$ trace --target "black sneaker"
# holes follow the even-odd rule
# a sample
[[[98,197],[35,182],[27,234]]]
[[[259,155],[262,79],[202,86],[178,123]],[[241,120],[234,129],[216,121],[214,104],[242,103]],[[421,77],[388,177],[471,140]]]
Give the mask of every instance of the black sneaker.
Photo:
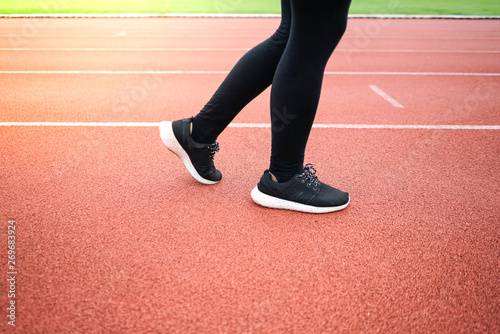
[[[350,198],[348,193],[341,191],[319,181],[316,175],[316,171],[312,164],[307,164],[304,168],[303,173],[295,175],[291,180],[283,183],[279,183],[272,180],[271,174],[267,169],[256,187],[251,192],[252,199],[261,206],[278,209],[284,209],[312,213],[325,213],[337,211],[344,209],[350,203]]]
[[[191,129],[192,117],[171,122],[164,121],[160,123],[160,133],[163,143],[174,153],[180,158],[191,175],[198,181],[204,184],[214,184],[220,181],[222,177],[221,172],[214,167],[214,154],[219,151],[219,144],[215,142],[211,144],[201,144],[194,141],[191,136]]]

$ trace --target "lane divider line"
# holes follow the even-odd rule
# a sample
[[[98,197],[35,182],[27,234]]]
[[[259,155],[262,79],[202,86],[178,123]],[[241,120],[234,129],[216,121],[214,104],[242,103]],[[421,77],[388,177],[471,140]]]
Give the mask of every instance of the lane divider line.
[[[376,93],[380,96],[386,101],[390,103],[393,107],[400,108],[404,108],[404,106],[402,105],[397,101],[375,85],[369,85],[370,88]]]
[[[218,34],[152,34],[134,33],[126,36],[120,36],[118,37],[139,38],[158,38],[163,40],[167,38],[172,39],[203,38],[236,38],[240,39],[251,38],[257,38],[261,40],[267,38],[269,38],[270,34],[266,35],[264,34],[260,35],[244,34],[224,34],[226,35]],[[115,34],[109,35],[111,34],[45,34],[41,33],[31,38],[84,38],[100,39],[107,38],[115,39],[119,36]],[[0,38],[11,38],[13,34],[0,34]],[[182,31],[186,29],[169,28],[169,29]],[[496,38],[483,37],[479,39],[500,39]],[[471,39],[473,38],[464,37],[460,39]],[[151,30],[151,29],[145,28],[140,30]],[[405,38],[407,39],[413,38],[409,36]],[[386,37],[389,38],[397,38],[395,37]],[[452,39],[459,39],[457,38],[449,38]]]
[[[39,14],[0,14],[0,18],[163,18],[232,18],[273,18],[277,19],[282,16],[279,14],[229,14],[207,13],[102,13],[87,13],[83,14],[69,13],[41,13]],[[394,14],[349,14],[349,18],[356,19],[444,19],[500,19],[500,16],[494,15],[416,15]]]
[[[162,74],[166,75],[177,74],[228,74],[230,71],[154,71],[142,70],[133,71],[129,70],[119,71],[93,70],[0,70],[0,74],[108,74],[112,75],[135,74]],[[385,72],[387,71],[379,72],[368,72],[346,71],[327,71],[324,75],[374,75],[381,76],[379,75],[394,76],[427,76],[486,76],[495,77],[500,76],[500,73],[460,72]]]
[[[401,125],[379,124],[314,124],[312,128],[325,129],[382,129],[435,130],[500,130],[500,125]],[[0,122],[0,127],[158,127],[160,122]],[[233,123],[228,126],[234,128],[270,128],[272,124],[266,123]]]
[[[198,52],[211,51],[216,52],[239,51],[248,51],[252,48],[0,48],[0,51],[9,51],[30,52],[34,51],[53,52],[135,52],[174,52],[178,51],[183,52]],[[500,53],[500,50],[429,50],[407,49],[403,49],[399,50],[395,49],[338,49],[334,52],[363,53],[456,53],[463,54],[461,53],[480,54],[496,54]]]
[[[191,38],[236,38],[240,39],[251,38],[257,38],[261,40],[267,38],[269,38],[270,34],[255,35],[249,34],[236,34],[228,35],[206,34],[186,34],[182,35],[172,34],[168,35],[154,34],[132,34],[127,36],[131,38],[159,38],[163,39],[168,38],[182,39]],[[424,36],[405,36],[404,40],[476,40],[500,40],[498,37],[486,36],[471,37],[467,36],[456,37],[452,36],[447,37],[437,36],[428,37]],[[95,39],[104,38],[111,38],[113,39],[117,38],[116,34],[108,35],[110,34],[78,34],[80,35],[72,34],[37,34],[37,35],[29,38],[91,38]],[[398,36],[379,36],[378,40],[389,39],[402,39]],[[350,40],[357,39],[360,37],[353,34],[354,35],[345,35],[342,40]],[[11,38],[12,34],[0,34],[0,38]],[[153,30],[151,29],[145,28],[141,30]],[[171,28],[175,30],[182,30],[184,29],[179,29]]]
[[[0,51],[55,51],[60,52],[58,51],[94,52],[164,52],[187,51],[191,51],[195,52],[202,51],[212,51],[216,52],[237,51],[247,51],[251,48],[0,48]]]

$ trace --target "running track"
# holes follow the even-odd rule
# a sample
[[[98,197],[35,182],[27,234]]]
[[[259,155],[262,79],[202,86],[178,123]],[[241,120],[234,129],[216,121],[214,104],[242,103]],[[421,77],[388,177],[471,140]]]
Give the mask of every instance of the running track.
[[[270,140],[268,108],[269,90],[249,105],[220,138],[221,149],[215,160],[225,177],[217,186],[198,185],[159,141],[157,122],[195,115],[243,52],[273,33],[279,21],[273,19],[4,19],[0,22],[0,177],[2,243],[6,242],[8,219],[16,219],[17,332],[31,333],[500,333],[499,307],[500,99],[500,20],[351,20],[346,35],[328,65],[321,102],[305,158],[317,166],[320,179],[350,192],[353,201],[347,209],[335,214],[315,215],[269,210],[254,205],[249,195],[268,163]],[[1,331],[13,330],[6,324],[7,286],[4,278],[0,283]],[[2,246],[2,263],[7,264],[6,246]]]

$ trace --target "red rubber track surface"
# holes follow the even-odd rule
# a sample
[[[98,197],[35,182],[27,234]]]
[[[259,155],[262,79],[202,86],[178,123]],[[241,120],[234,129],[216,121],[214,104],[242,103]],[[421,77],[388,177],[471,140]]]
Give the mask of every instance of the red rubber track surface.
[[[270,128],[229,128],[220,136],[221,152],[216,155],[216,164],[225,176],[216,186],[203,186],[192,179],[175,156],[162,145],[157,127],[0,126],[0,215],[2,242],[7,245],[8,220],[16,219],[16,329],[7,324],[8,287],[5,279],[0,280],[0,331],[29,333],[500,333],[499,306],[500,137],[498,129],[396,129],[314,128],[311,135],[305,160],[315,164],[320,179],[352,194],[350,207],[336,214],[316,215],[266,209],[253,204],[250,193],[269,163]],[[225,77],[212,71],[228,71],[244,52],[271,34],[279,23],[278,19],[0,19],[0,122],[157,122],[195,115]],[[316,124],[421,125],[499,125],[500,20],[393,20],[353,19],[329,64],[325,78]],[[269,89],[236,116],[235,123],[269,123]],[[405,107],[398,109],[375,93],[369,86],[375,85]],[[84,71],[79,73],[6,73],[10,71]],[[7,246],[2,246],[2,269],[7,277]],[[207,73],[160,74],[156,71],[203,71]],[[90,73],[86,71],[151,71],[139,73]],[[385,75],[352,72],[391,72]]]

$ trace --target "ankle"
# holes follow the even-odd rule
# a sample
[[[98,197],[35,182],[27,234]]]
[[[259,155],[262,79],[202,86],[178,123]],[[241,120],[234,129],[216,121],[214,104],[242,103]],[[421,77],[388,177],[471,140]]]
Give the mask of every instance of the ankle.
[[[190,133],[192,140],[199,144],[211,144],[215,142],[215,140],[211,141],[207,141],[204,136],[203,131],[200,131],[200,127],[196,124],[195,119],[196,118],[191,118],[190,131]]]
[[[276,182],[277,183],[278,183],[278,179],[275,177],[273,173],[269,172],[269,173],[271,176],[272,181]]]
[[[282,174],[275,172],[273,172],[269,171],[269,172],[271,175],[271,179],[275,182],[279,183],[283,183],[287,182],[294,177],[297,173],[291,174]]]

